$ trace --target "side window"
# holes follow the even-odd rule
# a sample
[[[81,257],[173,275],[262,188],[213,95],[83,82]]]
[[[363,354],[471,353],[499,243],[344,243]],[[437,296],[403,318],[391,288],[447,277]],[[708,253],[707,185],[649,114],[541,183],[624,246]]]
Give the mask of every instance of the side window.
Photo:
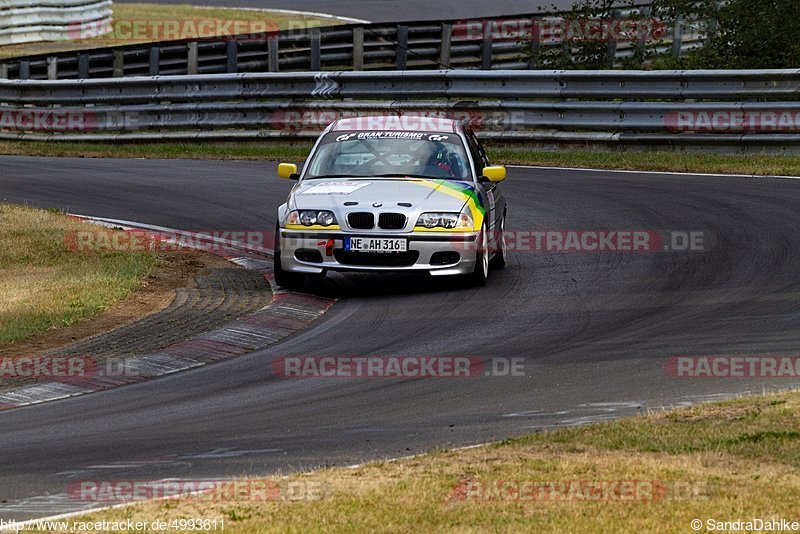
[[[476,148],[480,155],[481,160],[484,167],[490,165],[489,158],[480,142],[478,140],[474,132],[470,131],[469,133]]]
[[[465,133],[471,155],[474,161],[474,164],[476,177],[480,177],[482,174],[484,166],[486,166],[485,154],[483,152],[472,131],[467,130]]]

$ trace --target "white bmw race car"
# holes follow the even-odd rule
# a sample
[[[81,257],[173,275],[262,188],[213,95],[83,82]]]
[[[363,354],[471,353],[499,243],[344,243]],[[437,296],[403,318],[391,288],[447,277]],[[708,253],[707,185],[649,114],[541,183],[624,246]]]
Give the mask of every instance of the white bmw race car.
[[[301,172],[295,164],[280,164],[280,177],[299,181],[278,211],[274,272],[277,285],[289,287],[300,285],[306,275],[318,275],[330,271],[372,271],[377,272],[424,271],[436,276],[460,275],[479,285],[485,284],[491,264],[500,268],[505,264],[506,252],[502,236],[505,227],[506,203],[497,185],[507,177],[505,167],[491,165],[482,146],[467,125],[454,120],[413,116],[388,116],[340,119],[328,126],[316,143]]]

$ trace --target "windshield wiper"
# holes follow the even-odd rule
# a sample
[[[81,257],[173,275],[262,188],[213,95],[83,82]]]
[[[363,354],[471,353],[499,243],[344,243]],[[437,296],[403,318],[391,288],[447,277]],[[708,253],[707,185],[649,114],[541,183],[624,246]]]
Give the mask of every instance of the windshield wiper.
[[[305,179],[321,179],[344,178],[354,178],[356,179],[361,178],[367,178],[364,176],[345,174],[330,174],[328,175],[310,176]]]
[[[432,180],[441,179],[437,177],[419,174],[394,173],[389,174],[384,174],[376,175],[376,177],[383,178],[394,178],[398,177],[407,178],[432,179]]]
[[[389,174],[371,175],[361,175],[339,174],[334,174],[314,176],[310,176],[306,178],[310,180],[319,179],[349,178],[356,179],[383,178],[411,178],[435,180],[439,179],[454,180],[459,180],[455,178],[442,178],[434,176],[419,174],[393,173],[387,173]]]

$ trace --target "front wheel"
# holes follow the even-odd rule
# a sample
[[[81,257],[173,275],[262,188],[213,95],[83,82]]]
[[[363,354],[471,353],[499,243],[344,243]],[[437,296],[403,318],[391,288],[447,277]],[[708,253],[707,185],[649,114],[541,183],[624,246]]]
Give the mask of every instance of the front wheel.
[[[505,234],[505,227],[506,217],[505,213],[501,220],[499,233],[493,237],[493,249],[495,252],[490,262],[492,268],[500,269],[506,266],[507,252],[506,242],[504,238]]]
[[[275,247],[273,255],[273,265],[274,279],[277,286],[289,289],[296,288],[302,285],[305,276],[301,273],[294,273],[286,271],[283,269],[281,261],[280,238],[279,228],[276,228],[275,237]]]
[[[470,285],[475,286],[485,286],[488,278],[489,270],[489,257],[488,234],[485,223],[479,236],[479,247],[476,256],[474,271],[470,274],[466,276]]]

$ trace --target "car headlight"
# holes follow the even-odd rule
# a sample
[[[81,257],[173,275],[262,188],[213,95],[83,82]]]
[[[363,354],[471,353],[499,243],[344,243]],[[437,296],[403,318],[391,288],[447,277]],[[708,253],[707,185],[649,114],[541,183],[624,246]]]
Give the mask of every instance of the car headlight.
[[[336,224],[336,220],[335,216],[332,212],[324,210],[301,210],[290,212],[286,219],[286,224],[292,225],[315,226],[313,225],[328,226]]]
[[[317,223],[323,226],[329,226],[335,223],[336,219],[332,212],[326,211],[320,211],[317,215]]]
[[[430,212],[421,214],[416,225],[430,229],[439,227],[449,229],[473,229],[473,220],[470,214],[464,213],[443,213]]]
[[[300,221],[303,226],[312,226],[316,224],[317,220],[317,212],[313,211],[300,211]]]

